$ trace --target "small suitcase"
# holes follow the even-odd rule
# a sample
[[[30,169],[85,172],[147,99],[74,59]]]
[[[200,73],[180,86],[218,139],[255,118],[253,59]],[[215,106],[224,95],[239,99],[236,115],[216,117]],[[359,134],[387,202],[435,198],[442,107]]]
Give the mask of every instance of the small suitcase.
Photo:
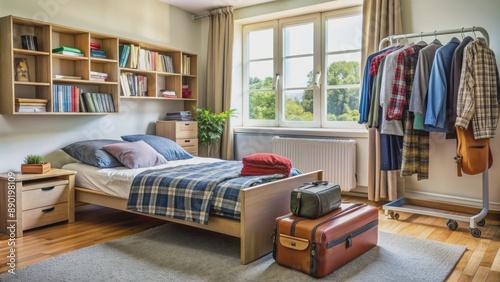
[[[277,218],[275,222],[275,230],[273,238],[273,256],[277,264],[301,271],[315,277],[322,277],[327,275],[377,245],[378,241],[378,212],[377,208],[361,203],[343,203],[337,210],[316,219],[311,219],[300,217],[290,214]]]

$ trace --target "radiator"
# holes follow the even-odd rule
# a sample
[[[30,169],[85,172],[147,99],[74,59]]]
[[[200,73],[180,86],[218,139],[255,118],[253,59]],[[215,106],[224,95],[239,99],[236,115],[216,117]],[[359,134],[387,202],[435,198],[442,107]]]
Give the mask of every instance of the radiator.
[[[323,170],[324,174],[324,179],[331,183],[336,183],[340,185],[342,191],[349,191],[356,187],[356,140],[338,139],[300,138],[292,138],[275,136],[272,140],[273,153],[279,155],[283,156],[291,160],[292,166],[304,172],[308,172],[316,170]]]

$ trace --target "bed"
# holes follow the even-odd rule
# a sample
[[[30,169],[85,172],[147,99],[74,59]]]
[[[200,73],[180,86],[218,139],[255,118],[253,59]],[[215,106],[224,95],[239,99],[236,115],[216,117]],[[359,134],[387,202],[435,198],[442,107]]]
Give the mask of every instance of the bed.
[[[207,225],[195,222],[157,215],[142,214],[148,216],[212,231],[240,238],[240,264],[247,264],[272,251],[272,242],[271,237],[274,227],[274,221],[276,217],[289,213],[290,191],[306,182],[323,179],[322,171],[314,171],[276,180],[250,187],[241,189],[239,196],[239,220],[218,215],[210,214]],[[129,212],[134,212],[127,209],[128,197],[132,181],[137,175],[146,171],[151,171],[151,167],[134,169],[128,169],[124,167],[106,168],[99,168],[81,163],[69,163],[62,168],[76,171],[75,201],[102,206]],[[154,169],[162,169],[184,165],[209,164],[220,160],[208,158],[195,157],[191,159],[174,161],[154,167]]]

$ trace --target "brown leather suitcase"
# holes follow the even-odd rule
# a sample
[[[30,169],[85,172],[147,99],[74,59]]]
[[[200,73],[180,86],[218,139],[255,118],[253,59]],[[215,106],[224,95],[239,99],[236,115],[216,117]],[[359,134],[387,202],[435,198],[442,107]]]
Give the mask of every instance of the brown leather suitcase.
[[[289,214],[276,219],[275,224],[273,256],[278,264],[304,272],[314,277],[322,277],[327,275],[377,245],[378,241],[378,212],[377,208],[361,203],[343,203],[338,209],[317,219],[310,219],[296,216]]]

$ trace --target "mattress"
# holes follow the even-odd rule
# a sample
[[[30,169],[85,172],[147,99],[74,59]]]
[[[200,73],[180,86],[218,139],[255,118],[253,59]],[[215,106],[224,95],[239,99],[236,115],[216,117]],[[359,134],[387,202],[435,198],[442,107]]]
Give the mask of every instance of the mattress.
[[[103,168],[96,167],[82,163],[70,163],[63,166],[63,169],[78,171],[75,177],[75,186],[102,192],[106,194],[115,196],[127,199],[128,198],[132,182],[135,176],[144,171],[154,169],[159,169],[189,164],[197,164],[217,162],[222,160],[218,159],[201,157],[195,157],[190,159],[174,161],[170,161],[166,164],[153,167],[140,168],[136,169],[129,169],[125,167]]]

